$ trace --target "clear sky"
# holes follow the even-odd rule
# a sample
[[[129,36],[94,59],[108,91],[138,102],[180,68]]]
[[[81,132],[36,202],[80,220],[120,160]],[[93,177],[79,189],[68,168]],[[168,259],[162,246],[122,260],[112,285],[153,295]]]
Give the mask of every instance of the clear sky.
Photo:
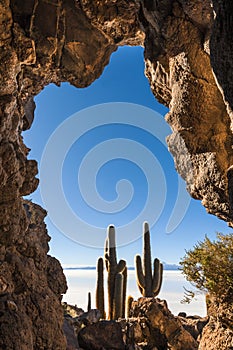
[[[118,257],[126,259],[129,265],[133,265],[135,255],[142,252],[142,243],[140,235],[142,231],[142,221],[147,220],[153,224],[151,231],[152,254],[169,263],[177,263],[185,253],[185,249],[189,249],[206,235],[213,239],[216,232],[228,233],[232,231],[226,223],[207,213],[199,201],[191,200],[188,207],[187,197],[178,187],[181,180],[175,171],[173,160],[165,145],[165,136],[172,132],[162,118],[168,110],[155,100],[144,73],[143,51],[142,47],[122,47],[112,55],[110,63],[105,69],[101,77],[86,89],[78,89],[66,83],[58,87],[50,84],[35,98],[36,106],[35,119],[31,129],[23,134],[25,143],[31,150],[29,157],[38,161],[41,184],[37,190],[28,197],[48,210],[46,221],[51,238],[50,253],[59,259],[63,265],[95,265],[97,258],[103,254],[103,249],[95,248],[102,245],[102,231],[110,224],[114,224],[123,246],[118,248]],[[172,225],[172,230],[168,231],[167,226],[177,199],[181,192],[181,199],[176,214],[181,222]],[[184,192],[185,186],[184,181],[180,187]],[[91,239],[94,243],[89,245],[91,235],[96,238]],[[65,208],[60,205],[65,197],[64,203]]]

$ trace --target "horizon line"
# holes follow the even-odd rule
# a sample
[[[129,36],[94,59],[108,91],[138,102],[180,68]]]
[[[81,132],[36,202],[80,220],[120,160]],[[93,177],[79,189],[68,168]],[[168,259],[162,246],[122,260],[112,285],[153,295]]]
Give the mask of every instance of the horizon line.
[[[62,266],[63,270],[96,270],[96,266],[94,265],[79,265],[65,264],[63,265]],[[164,270],[177,270],[181,267],[177,264],[171,264],[163,263],[164,267]],[[129,265],[128,270],[135,270],[135,268],[134,266],[130,266]]]

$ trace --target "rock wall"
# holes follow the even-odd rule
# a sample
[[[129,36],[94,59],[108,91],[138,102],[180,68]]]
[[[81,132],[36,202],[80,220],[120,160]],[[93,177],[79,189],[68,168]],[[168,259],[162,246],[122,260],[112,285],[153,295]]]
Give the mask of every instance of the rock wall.
[[[209,318],[209,322],[205,327],[203,331],[202,336],[199,347],[199,350],[206,350],[204,349],[212,350],[223,349],[230,350],[233,346],[233,306],[231,300],[225,300],[220,302],[216,300],[216,298],[208,296],[207,301],[207,307]]]
[[[37,205],[23,201],[22,197],[33,192],[38,185],[36,161],[26,160],[29,151],[23,143],[21,131],[29,128],[33,120],[34,106],[32,97],[39,93],[46,84],[67,81],[78,87],[85,87],[99,77],[108,61],[112,52],[117,49],[117,44],[125,44],[131,40],[135,43],[142,42],[143,34],[138,28],[136,17],[138,6],[129,7],[127,1],[122,1],[117,5],[108,3],[94,7],[93,2],[66,0],[41,1],[35,0],[0,0],[0,160],[0,321],[0,349],[15,350],[66,350],[66,342],[62,331],[63,313],[60,303],[62,294],[66,292],[66,282],[59,261],[47,255],[49,237],[44,223],[45,211]],[[110,27],[115,21],[115,28],[113,32]]]
[[[78,87],[85,87],[99,77],[108,61],[111,54],[120,45],[145,45],[146,74],[156,97],[171,109],[166,118],[174,131],[168,140],[169,147],[175,159],[177,169],[186,180],[189,191],[194,198],[201,199],[208,212],[216,215],[232,224],[233,173],[231,168],[232,162],[232,44],[232,5],[230,1],[184,0],[175,1],[169,0],[152,1],[144,0],[104,0],[100,1],[82,0],[0,0],[0,7],[0,235],[0,348],[9,350],[66,349],[65,341],[61,331],[62,315],[60,304],[61,294],[66,292],[66,283],[59,263],[48,255],[48,237],[43,220],[46,212],[37,205],[23,201],[22,196],[30,194],[38,186],[36,161],[26,159],[29,151],[23,143],[21,132],[32,124],[34,107],[32,99],[46,84],[67,81]],[[55,272],[57,281],[52,278]]]
[[[216,215],[232,224],[232,209],[229,199],[228,170],[232,163],[232,135],[230,113],[230,106],[225,103],[223,92],[219,87],[212,69],[210,58],[210,52],[213,45],[219,54],[218,43],[212,44],[218,39],[214,36],[219,34],[219,29],[212,32],[214,21],[215,13],[210,1],[181,1],[177,2],[161,1],[157,7],[154,1],[154,8],[143,8],[143,21],[146,35],[145,48],[146,73],[150,81],[152,90],[159,100],[171,109],[165,118],[174,132],[168,139],[169,148],[174,157],[176,165],[178,171],[186,181],[188,190],[193,197],[201,200],[208,212]],[[215,56],[215,65],[218,66],[218,57]],[[210,37],[212,45],[208,44]],[[230,71],[230,62],[227,67]]]

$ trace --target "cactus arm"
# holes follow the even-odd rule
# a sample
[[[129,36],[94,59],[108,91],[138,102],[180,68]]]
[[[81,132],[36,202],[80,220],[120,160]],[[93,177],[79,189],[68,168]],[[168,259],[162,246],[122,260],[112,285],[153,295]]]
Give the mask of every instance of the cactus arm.
[[[154,271],[152,287],[153,296],[157,296],[159,293],[162,285],[163,271],[163,265],[164,264],[160,263],[159,259],[155,259],[154,262]]]
[[[122,308],[123,302],[122,304],[123,290],[123,277],[122,273],[117,273],[117,274],[115,278],[115,288],[114,293],[113,312],[113,319],[116,320],[121,317],[122,317]]]
[[[105,257],[105,262],[106,270],[109,271],[109,258],[108,254],[105,254],[104,259]]]
[[[106,238],[105,243],[104,251],[105,265],[108,272],[109,269],[109,261],[108,246],[108,238]]]
[[[107,253],[108,251],[108,237],[106,237],[105,242],[104,248],[104,252]]]
[[[128,319],[131,315],[131,312],[132,304],[134,300],[132,296],[130,296],[132,295],[128,296],[127,301],[127,313],[126,315]]]
[[[139,290],[142,295],[144,296],[144,289],[142,288],[138,285]]]
[[[105,314],[104,295],[104,282],[103,265],[104,265],[102,257],[98,259],[97,268],[97,277],[96,296],[96,308],[100,311],[101,315],[101,318],[105,318]]]
[[[140,288],[144,290],[145,288],[145,278],[143,273],[142,264],[141,258],[140,255],[137,255],[135,259],[136,265],[136,271],[137,283],[139,287],[140,290]]]
[[[125,318],[126,305],[126,301],[127,287],[127,267],[125,267],[125,269],[123,271],[123,289],[122,306],[122,316],[120,317]]]
[[[122,273],[124,270],[126,266],[126,261],[124,260],[120,260],[116,267],[116,273]]]
[[[160,263],[160,275],[161,273],[160,283],[158,289],[158,294],[160,292],[162,284],[163,278],[163,265],[164,264]]]
[[[157,289],[158,290],[160,283],[161,277],[162,279],[161,272],[161,265],[159,259],[155,258],[154,261],[154,270],[153,275],[152,288],[153,294],[156,294]]]

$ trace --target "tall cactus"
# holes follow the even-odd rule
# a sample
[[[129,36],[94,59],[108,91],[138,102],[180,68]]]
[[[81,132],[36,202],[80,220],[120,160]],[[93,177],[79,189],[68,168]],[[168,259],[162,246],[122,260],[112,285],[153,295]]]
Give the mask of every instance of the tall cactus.
[[[101,318],[105,318],[104,291],[104,266],[103,259],[101,256],[98,260],[97,265],[97,276],[96,295],[96,308],[100,311],[101,315]]]
[[[140,255],[136,255],[136,268],[137,282],[139,289],[141,293],[144,297],[154,297],[158,295],[161,288],[163,272],[163,265],[158,258],[154,259],[154,266],[153,277],[152,274],[151,258],[150,237],[149,226],[146,221],[144,224],[144,240],[143,263],[143,267]]]
[[[118,305],[122,302],[120,317],[124,317],[125,311],[126,285],[127,279],[127,272],[123,272],[126,270],[126,260],[121,260],[117,263],[116,249],[115,232],[115,227],[111,225],[108,228],[107,236],[105,244],[105,263],[108,274],[108,278],[107,282],[108,288],[108,319],[113,319],[117,316],[114,312],[114,306]],[[119,312],[116,314],[119,315]]]

